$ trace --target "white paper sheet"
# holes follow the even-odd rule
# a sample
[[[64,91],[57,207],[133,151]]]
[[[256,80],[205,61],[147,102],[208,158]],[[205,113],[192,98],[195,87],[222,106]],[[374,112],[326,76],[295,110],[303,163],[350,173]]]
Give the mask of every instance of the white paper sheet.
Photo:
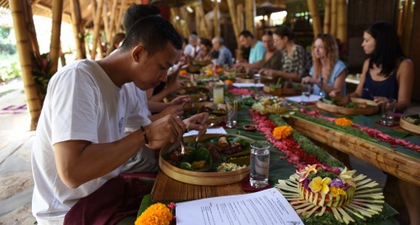
[[[222,127],[217,127],[219,128],[208,128],[206,134],[227,134],[226,130]],[[198,135],[198,131],[194,130],[192,130],[188,132],[183,135],[184,137]]]
[[[176,224],[179,225],[283,225],[303,225],[303,223],[293,208],[280,192],[275,188],[269,189],[249,194],[237,195],[209,198],[179,203],[176,204]]]
[[[301,102],[301,95],[297,96],[294,96],[286,97],[286,99],[292,101],[297,102]],[[310,95],[309,100],[309,102],[315,102],[319,100],[321,96],[317,95]]]
[[[259,83],[261,84],[247,83],[233,83],[233,86],[241,88],[244,87],[264,87],[264,84]]]

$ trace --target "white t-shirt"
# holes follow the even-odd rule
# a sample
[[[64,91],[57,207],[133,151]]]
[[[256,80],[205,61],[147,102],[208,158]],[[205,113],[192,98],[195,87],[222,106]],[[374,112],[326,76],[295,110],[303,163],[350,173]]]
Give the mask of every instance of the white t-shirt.
[[[35,182],[32,203],[32,211],[34,216],[41,221],[50,220],[62,220],[71,207],[81,198],[87,196],[99,188],[106,182],[120,173],[120,167],[102,177],[87,182],[74,189],[67,187],[61,180],[58,174],[52,146],[56,143],[71,140],[85,140],[94,143],[106,143],[122,139],[126,123],[141,125],[150,123],[149,119],[140,115],[141,110],[139,101],[135,95],[134,85],[124,85],[120,88],[113,83],[105,72],[94,60],[81,60],[68,65],[55,74],[49,83],[47,94],[40,117],[32,150],[32,169]]]
[[[195,57],[197,56],[200,49],[199,46],[196,46],[195,49],[195,54],[194,51],[194,47],[190,44],[189,44],[185,47],[184,51],[184,55],[191,55],[189,56]]]

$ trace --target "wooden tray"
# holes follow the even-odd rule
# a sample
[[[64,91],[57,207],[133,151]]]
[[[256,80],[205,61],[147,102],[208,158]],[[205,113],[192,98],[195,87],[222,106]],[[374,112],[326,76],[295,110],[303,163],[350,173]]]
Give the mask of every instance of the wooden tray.
[[[366,103],[371,107],[363,108],[348,108],[331,104],[326,103],[321,100],[320,100],[316,102],[316,106],[320,109],[333,113],[336,113],[346,115],[370,115],[375,113],[378,111],[378,107],[375,102],[374,102],[370,100],[359,98],[351,98],[351,101],[357,103]]]
[[[228,172],[200,172],[185,170],[172,165],[164,159],[163,160],[163,155],[175,147],[179,146],[179,142],[174,145],[168,145],[163,147],[160,152],[159,161],[159,165],[161,170],[168,176],[178,181],[185,183],[197,185],[205,185],[210,186],[225,185],[235,183],[240,181],[249,175],[250,168],[248,166],[239,170]],[[228,134],[207,134],[202,136],[199,141],[208,139],[220,136],[236,136],[253,141],[254,140],[240,135]],[[196,136],[184,137],[185,142],[193,142]]]
[[[210,92],[210,90],[204,87],[191,86],[189,87],[184,87],[178,90],[176,94],[172,94],[169,96],[168,97],[168,101],[170,101],[174,99],[179,96],[184,95],[188,95],[190,98],[191,102],[195,102],[204,101],[208,100]]]
[[[401,117],[400,120],[400,124],[399,122],[400,127],[408,131],[418,134],[420,134],[420,126],[411,123],[406,120],[407,117],[412,116],[419,115],[417,114],[413,115],[406,115]]]

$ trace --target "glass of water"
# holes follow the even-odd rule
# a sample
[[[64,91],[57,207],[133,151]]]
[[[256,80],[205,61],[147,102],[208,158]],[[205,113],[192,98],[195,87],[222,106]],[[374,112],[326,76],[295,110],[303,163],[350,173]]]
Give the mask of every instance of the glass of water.
[[[396,106],[397,100],[393,98],[388,98],[381,106],[382,117],[381,118],[381,124],[387,126],[392,126],[393,124],[395,108]]]
[[[266,141],[257,141],[252,143],[251,144],[250,167],[250,177],[249,181],[251,186],[255,188],[265,188],[268,184],[269,171],[270,155],[270,143]]]
[[[301,106],[302,105],[308,105],[310,102],[311,89],[311,85],[309,84],[302,84],[301,103],[300,101]]]

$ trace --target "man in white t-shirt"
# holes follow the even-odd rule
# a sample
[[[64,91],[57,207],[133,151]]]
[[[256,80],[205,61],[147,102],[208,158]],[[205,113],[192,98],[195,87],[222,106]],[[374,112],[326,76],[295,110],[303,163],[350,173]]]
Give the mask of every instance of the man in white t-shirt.
[[[188,45],[185,47],[184,51],[184,55],[186,56],[190,56],[192,59],[196,57],[198,54],[200,47],[199,49],[198,39],[197,35],[193,34],[192,33],[189,37],[188,41]]]
[[[171,115],[166,116],[152,123],[148,118],[141,115],[141,108],[133,85],[123,85],[132,82],[143,91],[156,86],[162,81],[166,81],[167,71],[175,62],[182,45],[182,39],[169,22],[157,15],[140,19],[130,30],[124,43],[117,52],[99,61],[81,60],[68,65],[55,74],[50,81],[38,125],[31,156],[34,181],[34,190],[32,202],[32,211],[39,224],[63,224],[66,213],[82,198],[87,197],[100,188],[108,181],[118,176],[122,165],[144,145],[152,149],[159,149],[166,144],[175,142],[181,138],[186,129],[195,129],[205,133],[206,125],[201,123],[204,115],[205,123],[209,114],[199,114],[183,121]],[[138,130],[124,137],[124,129],[127,123],[138,125]]]

